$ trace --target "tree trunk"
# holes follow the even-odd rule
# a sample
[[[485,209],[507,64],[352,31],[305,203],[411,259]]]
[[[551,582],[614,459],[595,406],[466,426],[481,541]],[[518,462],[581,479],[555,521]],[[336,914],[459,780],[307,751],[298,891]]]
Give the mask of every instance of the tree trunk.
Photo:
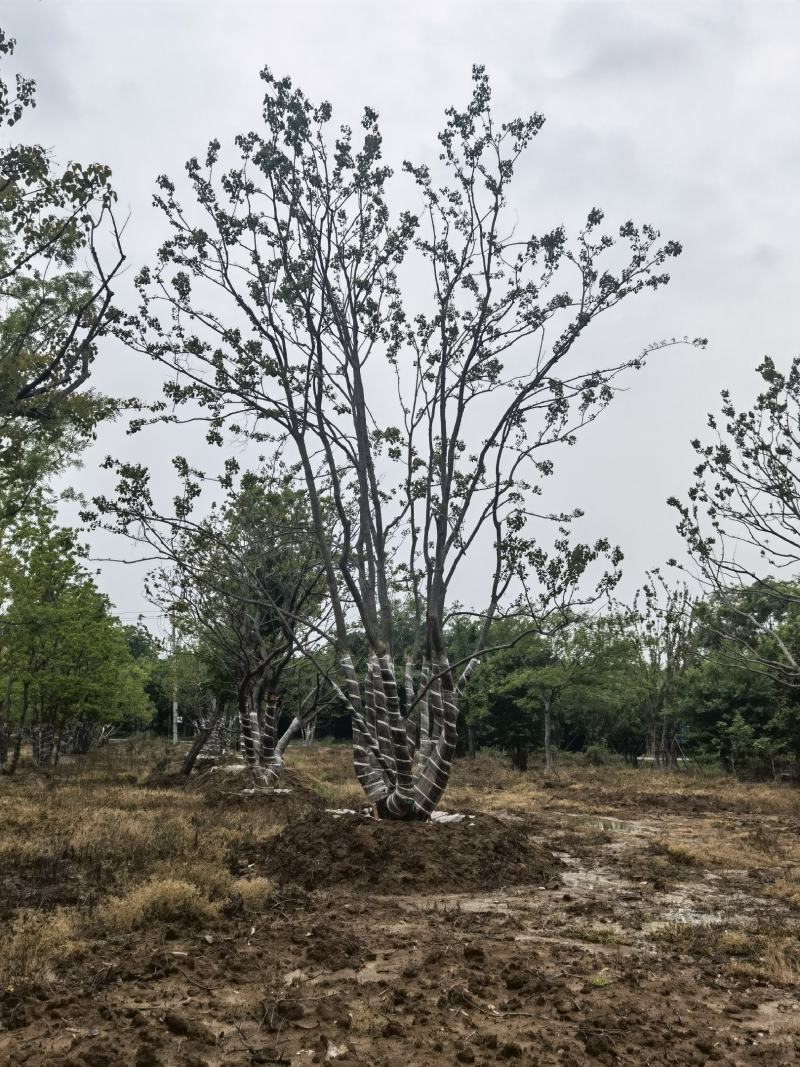
[[[225,756],[230,748],[232,725],[229,712],[222,698],[215,698],[218,702],[218,713],[216,722],[204,747],[208,751],[219,758]]]
[[[441,798],[448,781],[457,739],[457,720],[463,688],[478,662],[474,659],[467,665],[457,686],[453,684],[449,663],[444,653],[430,668],[423,664],[421,683],[424,688],[418,701],[413,700],[413,685],[406,673],[407,700],[405,716],[401,715],[394,664],[389,656],[372,654],[369,660],[362,693],[349,654],[342,657],[342,666],[346,682],[346,691],[336,690],[350,712],[353,729],[353,767],[360,784],[379,817],[398,819],[428,819]],[[415,730],[409,720],[416,702],[419,706],[421,719],[419,748],[414,745]]]
[[[29,698],[29,682],[25,681],[22,686],[22,697],[19,722],[17,732],[15,738],[11,761],[8,770],[8,774],[14,774],[17,768],[20,757],[24,728],[27,717]]]
[[[266,778],[268,784],[274,787],[279,779],[284,767],[283,754],[293,738],[304,731],[307,726],[316,720],[316,708],[312,715],[307,720],[300,716],[294,717],[290,725],[275,746],[269,765],[265,766]]]
[[[468,721],[466,725],[468,754],[470,758],[474,760],[476,756],[476,741],[474,728],[472,722]]]
[[[54,729],[52,723],[40,721],[34,728],[32,734],[32,756],[34,764],[38,767],[49,767],[51,763],[54,744]]]
[[[267,692],[266,704],[263,715],[260,749],[260,762],[263,767],[267,767],[272,760],[275,753],[277,724],[277,694],[271,686]]]
[[[245,760],[252,771],[260,774],[260,739],[257,712],[252,706],[251,694],[248,686],[240,686],[238,697],[239,722],[241,741]]]
[[[181,770],[181,775],[185,778],[189,777],[197,758],[216,729],[222,713],[222,706],[214,696],[212,700],[212,710],[204,725],[199,731],[191,747],[184,760]]]
[[[527,744],[521,743],[513,746],[511,756],[513,769],[523,772],[528,771],[528,760],[529,752]]]
[[[549,774],[553,773],[554,767],[552,749],[552,717],[551,713],[552,703],[550,696],[543,697],[544,729],[545,773]]]
[[[0,773],[5,767],[11,740],[11,728],[10,724],[12,693],[13,689],[13,674],[9,671],[3,705],[2,721],[0,721]]]

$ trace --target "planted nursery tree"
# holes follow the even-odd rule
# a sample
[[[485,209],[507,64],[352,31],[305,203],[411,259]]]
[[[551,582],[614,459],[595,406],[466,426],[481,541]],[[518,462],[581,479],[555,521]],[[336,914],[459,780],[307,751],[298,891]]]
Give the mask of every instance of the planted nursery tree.
[[[203,660],[212,708],[200,726],[205,744],[225,714],[227,695],[232,694],[246,762],[257,776],[274,784],[280,773],[283,753],[291,738],[300,733],[316,705],[297,706],[287,735],[278,738],[278,702],[282,676],[302,645],[311,655],[325,612],[319,553],[315,539],[310,535],[308,510],[304,494],[293,488],[287,474],[273,467],[258,474],[245,473],[236,485],[231,474],[223,479],[228,491],[222,506],[204,518],[195,518],[193,510],[201,489],[195,473],[186,463],[177,463],[184,482],[171,512],[160,512],[154,504],[147,470],[139,465],[114,464],[119,477],[116,498],[94,501],[108,527],[129,537],[163,563],[148,576],[147,590],[151,600],[171,616],[173,624],[193,643],[195,656]],[[193,746],[187,774],[203,747]]]
[[[187,165],[190,200],[163,176],[156,199],[171,229],[154,267],[140,273],[141,311],[125,325],[126,339],[169,368],[164,417],[178,419],[166,405],[185,405],[191,418],[205,417],[218,442],[224,430],[279,444],[297,465],[310,510],[332,613],[331,637],[341,662],[341,691],[352,718],[355,774],[380,816],[428,818],[444,793],[455,748],[460,698],[496,616],[529,572],[540,584],[533,596],[542,612],[571,594],[586,568],[611,551],[606,543],[572,547],[563,533],[552,551],[542,548],[534,528],[541,518],[540,482],[553,473],[552,447],[567,443],[611,402],[619,374],[642,366],[643,356],[591,370],[579,343],[594,321],[630,297],[667,283],[666,263],[682,251],[676,241],[661,242],[655,228],[624,222],[612,237],[596,208],[572,241],[562,225],[538,234],[523,233],[507,200],[515,169],[543,126],[541,114],[500,123],[491,110],[489,78],[476,66],[467,109],[448,109],[435,165],[404,163],[418,207],[394,213],[377,114],[365,109],[359,137],[346,125],[332,132],[330,104],[314,105],[288,81],[265,71],[264,126],[236,138],[237,159],[224,163],[219,141]],[[456,661],[448,653],[445,622],[452,582],[469,560],[481,622],[471,654]],[[398,590],[413,599],[416,637],[404,670],[395,664],[393,605]],[[366,634],[369,652],[363,677],[358,676],[352,648],[355,633]],[[421,279],[428,279],[430,298],[415,308]],[[325,505],[330,500],[337,534],[331,540]]]

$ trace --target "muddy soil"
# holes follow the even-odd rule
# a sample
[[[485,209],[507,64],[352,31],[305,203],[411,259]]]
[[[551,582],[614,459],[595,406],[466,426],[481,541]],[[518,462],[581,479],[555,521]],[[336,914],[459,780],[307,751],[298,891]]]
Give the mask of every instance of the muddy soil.
[[[522,884],[553,887],[559,883],[557,870],[563,864],[542,847],[532,843],[524,830],[487,815],[477,815],[456,823],[432,822],[410,826],[401,822],[381,821],[355,814],[337,816],[321,810],[291,824],[277,835],[239,848],[230,858],[234,872],[244,868],[271,877],[281,884],[298,885],[307,890],[344,886],[354,891],[363,888],[380,895],[428,891],[446,893],[493,889]]]
[[[289,772],[283,773],[276,788],[267,788],[247,770],[239,772],[235,765],[233,771],[225,770],[224,765],[206,770],[186,782],[182,779],[181,786],[201,794],[208,806],[248,807],[270,805],[284,818],[302,818],[308,811],[324,809],[324,801],[294,775]]]
[[[782,867],[732,869],[687,867],[658,844],[661,840],[731,840],[752,822],[735,813],[653,805],[631,822],[576,811],[571,804],[560,810],[558,798],[544,807],[449,826],[393,825],[337,820],[312,808],[269,842],[261,840],[230,855],[237,874],[271,874],[276,886],[266,906],[254,913],[234,900],[219,919],[200,927],[171,923],[84,944],[40,987],[4,991],[0,997],[0,1065],[38,1067],[242,1067],[253,1064],[360,1064],[383,1067],[508,1063],[528,1067],[707,1065],[780,1067],[800,1063],[800,974],[769,956],[800,932],[800,908],[765,894]],[[797,818],[771,816],[768,825],[776,840],[789,833]]]

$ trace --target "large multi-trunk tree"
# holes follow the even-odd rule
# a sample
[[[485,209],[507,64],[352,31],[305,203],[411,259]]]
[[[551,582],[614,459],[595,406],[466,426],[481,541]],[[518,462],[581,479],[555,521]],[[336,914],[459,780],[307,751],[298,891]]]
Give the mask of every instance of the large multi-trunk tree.
[[[352,717],[355,773],[379,814],[398,818],[429,817],[445,790],[456,743],[459,706],[465,682],[485,648],[491,621],[522,588],[540,612],[570,600],[587,567],[609,565],[605,580],[612,581],[616,560],[609,544],[571,545],[566,531],[571,515],[549,516],[539,503],[540,483],[553,472],[552,451],[598,415],[612,399],[618,374],[642,366],[643,356],[596,366],[581,342],[589,325],[629,297],[666,284],[665,263],[682,249],[650,226],[626,221],[611,234],[594,208],[572,241],[562,225],[538,235],[525,230],[506,200],[516,167],[544,125],[541,114],[500,123],[492,113],[488,77],[478,66],[466,110],[448,109],[433,165],[405,162],[402,169],[417,207],[395,211],[402,190],[384,161],[377,114],[365,108],[358,136],[346,125],[332,132],[330,104],[314,105],[288,81],[265,71],[264,126],[236,138],[237,158],[225,165],[219,141],[186,165],[191,198],[186,203],[173,182],[162,176],[156,200],[171,228],[154,268],[140,274],[141,310],[126,323],[126,340],[168,367],[167,401],[209,421],[211,437],[222,442],[224,429],[280,444],[298,465],[314,523],[333,619],[332,634],[342,669],[341,692]],[[451,663],[445,634],[452,584],[467,563],[481,623],[472,655]],[[395,665],[393,606],[398,589],[413,599],[416,631],[405,667]],[[535,528],[542,519],[561,520],[554,548],[541,548]],[[368,653],[359,676],[353,651],[354,633],[367,635]],[[331,501],[338,536],[331,542],[323,502]]]

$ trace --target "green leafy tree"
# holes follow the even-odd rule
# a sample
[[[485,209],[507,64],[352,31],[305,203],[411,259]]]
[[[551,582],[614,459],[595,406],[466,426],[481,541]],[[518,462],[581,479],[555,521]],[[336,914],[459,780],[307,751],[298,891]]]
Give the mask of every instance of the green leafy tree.
[[[800,655],[800,634],[797,623],[797,609],[792,599],[758,584],[726,593],[724,597],[713,596],[695,607],[698,658],[682,677],[679,697],[688,743],[699,758],[717,759],[735,773],[761,777],[795,772],[800,760],[800,695],[795,687],[785,685],[784,676],[765,667],[766,662],[775,661],[782,646]]]
[[[123,629],[113,616],[107,598],[99,592],[82,564],[82,551],[73,531],[56,526],[52,509],[41,506],[35,515],[18,521],[3,554],[3,601],[0,616],[0,646],[5,698],[1,731],[6,738],[14,735],[11,769],[16,767],[24,732],[31,733],[36,761],[45,764],[57,758],[61,743],[76,733],[91,737],[94,728],[112,724],[148,721],[153,711],[144,689],[148,674],[132,658]]]
[[[724,610],[715,610],[718,637],[726,642],[730,655],[743,657],[755,669],[765,670],[788,686],[800,685],[800,660],[797,646],[783,638],[782,627],[774,625],[776,615],[798,618],[800,591],[795,581],[800,569],[800,356],[783,373],[769,357],[759,364],[760,390],[750,408],[737,409],[728,389],[722,392],[721,416],[709,415],[710,442],[692,441],[700,461],[686,503],[670,497],[669,503],[680,513],[678,528],[690,553],[692,574],[704,585],[708,598]]]
[[[647,755],[658,766],[674,766],[680,754],[680,736],[682,725],[679,697],[681,679],[697,658],[695,599],[686,585],[671,586],[658,570],[654,570],[635,598],[632,609],[628,613],[627,624],[636,641],[635,678],[638,711],[645,737]]]
[[[91,436],[97,421],[113,413],[114,404],[83,389],[90,376],[99,344],[114,319],[112,283],[124,259],[112,210],[115,199],[108,168],[100,164],[56,166],[43,146],[18,142],[12,138],[0,147],[0,529],[30,502],[30,496],[50,474],[64,466]],[[4,67],[14,50],[14,41],[0,29],[0,128],[15,131],[26,110],[35,105],[35,83],[19,74],[10,85]]]

